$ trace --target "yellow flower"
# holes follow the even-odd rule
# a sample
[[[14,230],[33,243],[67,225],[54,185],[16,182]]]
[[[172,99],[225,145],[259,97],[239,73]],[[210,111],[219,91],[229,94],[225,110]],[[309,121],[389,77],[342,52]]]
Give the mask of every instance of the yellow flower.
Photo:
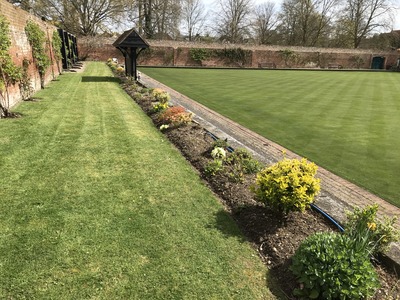
[[[376,229],[376,223],[372,222],[373,223],[368,222],[367,225],[368,229],[372,231],[375,231]]]

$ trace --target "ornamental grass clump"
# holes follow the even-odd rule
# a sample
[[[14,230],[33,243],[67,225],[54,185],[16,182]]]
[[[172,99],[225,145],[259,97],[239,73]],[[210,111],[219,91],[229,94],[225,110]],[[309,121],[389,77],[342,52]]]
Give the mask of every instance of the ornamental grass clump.
[[[358,208],[354,208],[353,212],[347,212],[347,220],[344,233],[346,235],[352,240],[354,249],[358,251],[364,251],[369,256],[374,256],[379,253],[383,253],[388,249],[390,242],[395,242],[399,240],[399,232],[395,228],[396,217],[390,218],[385,215],[383,222],[377,219],[378,205],[374,204],[375,205],[369,205],[362,209]]]
[[[294,290],[294,295],[301,299],[366,299],[374,294],[379,286],[379,282],[377,274],[367,255],[362,251],[356,251],[353,247],[352,239],[348,236],[340,233],[316,233],[305,240],[300,246],[293,257],[290,269],[297,278],[300,287]]]
[[[300,160],[296,159],[285,159],[273,165],[262,170],[257,174],[255,187],[253,189],[258,200],[269,204],[274,208],[285,214],[291,211],[304,211],[314,200],[320,189],[320,180],[315,177],[317,170],[317,166],[313,163],[309,162],[304,158]]]

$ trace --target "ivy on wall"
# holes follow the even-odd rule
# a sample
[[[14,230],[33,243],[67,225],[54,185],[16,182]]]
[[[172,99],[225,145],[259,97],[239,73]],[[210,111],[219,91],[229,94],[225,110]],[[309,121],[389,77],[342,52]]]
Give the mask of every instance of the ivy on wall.
[[[60,62],[62,59],[62,51],[61,53],[62,45],[62,41],[60,35],[59,35],[57,30],[56,29],[53,33],[52,38],[52,46],[54,55],[59,73],[61,73]]]
[[[251,63],[251,57],[252,53],[251,50],[245,50],[241,48],[234,48],[216,49],[194,48],[190,48],[189,53],[190,57],[195,61],[200,63],[205,60],[212,58],[217,58],[224,59],[228,64],[232,64],[240,67],[244,67],[247,64]]]
[[[26,35],[27,33],[28,40],[32,48],[32,52],[34,61],[37,67],[40,77],[41,83],[41,87],[44,88],[44,79],[45,73],[47,69],[50,65],[50,60],[46,52],[45,46],[46,40],[46,36],[45,32],[40,29],[39,25],[29,20],[25,28]]]
[[[10,105],[9,86],[15,84],[22,79],[22,73],[21,68],[16,65],[12,60],[9,50],[11,43],[9,26],[8,22],[4,16],[0,15],[0,117],[7,117],[11,115],[9,109]]]
[[[29,66],[31,63],[30,59],[24,58],[22,64],[22,74],[21,79],[19,85],[22,98],[23,102],[24,101],[32,100],[32,97],[34,93],[34,90],[31,84],[31,79],[29,75]]]

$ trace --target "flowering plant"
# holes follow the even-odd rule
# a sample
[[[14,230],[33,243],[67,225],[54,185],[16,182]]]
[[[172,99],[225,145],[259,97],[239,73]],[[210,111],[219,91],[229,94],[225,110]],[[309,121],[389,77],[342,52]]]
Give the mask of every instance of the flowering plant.
[[[162,131],[168,129],[170,126],[168,124],[164,124],[162,125],[161,125],[159,129]]]
[[[353,242],[355,250],[366,251],[369,255],[373,255],[377,253],[386,251],[390,243],[399,240],[399,232],[395,230],[394,223],[396,222],[396,218],[391,218],[385,217],[383,222],[377,219],[378,204],[370,205],[362,209],[358,208],[354,208],[353,212],[347,212],[347,221],[344,234],[349,236]]]
[[[169,106],[168,103],[158,103],[153,105],[153,110],[154,112],[158,112],[166,110],[168,107]]]
[[[211,154],[212,158],[217,159],[223,160],[226,156],[226,152],[223,148],[219,147],[215,147],[211,152]]]

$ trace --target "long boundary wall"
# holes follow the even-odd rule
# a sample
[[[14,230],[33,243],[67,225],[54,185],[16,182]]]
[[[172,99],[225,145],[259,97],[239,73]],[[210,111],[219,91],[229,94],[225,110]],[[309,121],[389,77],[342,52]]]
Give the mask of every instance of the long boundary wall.
[[[9,21],[10,34],[11,42],[10,53],[15,64],[22,67],[23,60],[26,59],[31,62],[28,69],[28,76],[30,79],[32,88],[36,91],[41,88],[39,73],[33,60],[32,53],[32,49],[28,41],[25,31],[25,27],[28,21],[32,20],[40,26],[41,30],[45,32],[47,36],[47,42],[46,49],[51,60],[52,64],[45,73],[44,80],[46,84],[59,75],[61,71],[58,66],[63,66],[59,61],[58,65],[52,51],[51,43],[53,34],[57,29],[56,27],[36,17],[4,0],[0,0],[0,15],[4,16]],[[10,108],[22,100],[20,89],[17,84],[9,88],[10,96]]]
[[[333,68],[356,69],[371,69],[372,61],[374,58],[378,57],[383,59],[382,69],[389,69],[396,65],[400,54],[396,50],[388,51],[377,50],[322,48],[295,47],[273,46],[262,46],[246,45],[197,43],[170,41],[148,40],[150,47],[141,53],[138,59],[139,65],[156,66],[185,66],[234,67],[257,68],[261,66],[268,68],[272,67],[277,68]],[[122,55],[112,44],[118,37],[104,38],[97,38],[80,38],[78,45],[80,54],[82,59],[106,61],[108,58],[117,57],[122,63],[124,59]],[[192,48],[214,50],[219,50],[240,48],[247,52],[248,56],[245,63],[239,64],[220,57],[213,57],[201,62],[194,61],[191,57],[190,52]],[[295,55],[286,60],[281,53],[286,50],[292,51]]]

